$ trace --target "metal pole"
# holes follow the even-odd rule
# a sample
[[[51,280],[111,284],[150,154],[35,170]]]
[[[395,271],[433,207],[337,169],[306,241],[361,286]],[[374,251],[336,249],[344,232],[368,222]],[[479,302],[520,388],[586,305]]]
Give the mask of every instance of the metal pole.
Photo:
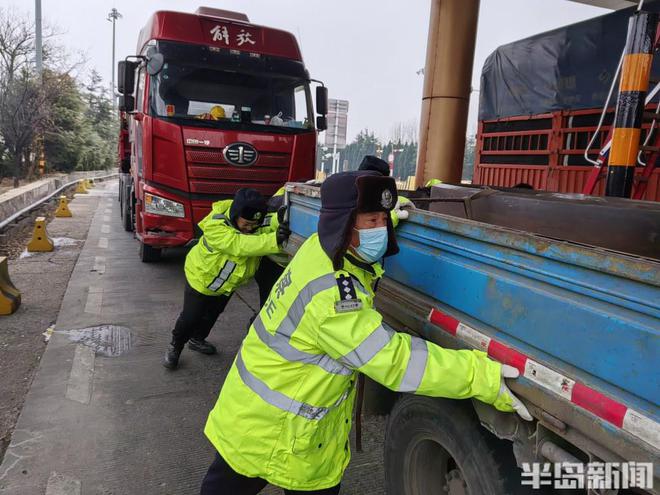
[[[116,20],[117,19],[113,18],[112,27],[112,93],[113,103],[114,105],[115,85],[115,40],[116,30],[115,28],[116,24]]]
[[[439,179],[444,181],[457,183],[461,180],[467,123],[479,7],[479,0],[432,0],[427,49],[421,117],[419,150],[416,175],[416,185],[422,185],[430,179]]]
[[[337,154],[337,142],[338,132],[339,100],[335,100],[335,119],[334,130],[335,130],[333,142],[333,162],[332,173],[338,172],[339,164],[339,160]]]
[[[109,12],[107,20],[112,22],[112,72],[111,91],[111,95],[113,103],[113,107],[117,108],[116,107],[115,75],[115,55],[116,51],[115,49],[116,27],[116,20],[122,17],[122,16],[115,7]]]
[[[41,76],[43,69],[43,62],[42,39],[42,19],[41,0],[35,0],[35,62],[37,74]]]
[[[607,173],[606,196],[624,197],[629,198],[631,193],[640,145],[641,127],[646,93],[648,89],[658,17],[656,13],[644,12],[637,12],[629,19],[628,33],[621,73],[610,155]]]

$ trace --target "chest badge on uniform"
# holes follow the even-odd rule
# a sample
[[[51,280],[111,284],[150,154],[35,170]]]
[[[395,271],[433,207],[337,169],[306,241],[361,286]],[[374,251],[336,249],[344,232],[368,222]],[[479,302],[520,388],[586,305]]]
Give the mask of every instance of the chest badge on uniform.
[[[351,277],[341,274],[336,279],[340,297],[340,301],[335,303],[335,310],[339,313],[355,311],[362,309],[362,301],[359,300]]]

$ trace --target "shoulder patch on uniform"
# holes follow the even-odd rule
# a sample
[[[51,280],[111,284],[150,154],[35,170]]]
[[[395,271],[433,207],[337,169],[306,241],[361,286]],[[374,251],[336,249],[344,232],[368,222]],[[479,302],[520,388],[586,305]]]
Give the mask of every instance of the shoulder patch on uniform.
[[[338,312],[346,312],[360,310],[362,307],[362,302],[358,298],[352,278],[341,273],[336,279],[337,284],[339,291],[340,301],[335,303],[335,310]]]

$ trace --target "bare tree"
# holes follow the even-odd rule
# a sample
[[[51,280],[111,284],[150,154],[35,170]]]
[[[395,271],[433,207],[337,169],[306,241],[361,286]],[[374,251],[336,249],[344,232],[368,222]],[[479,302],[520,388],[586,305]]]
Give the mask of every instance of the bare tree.
[[[22,71],[22,73],[14,76],[2,88],[0,96],[0,130],[3,140],[7,157],[12,165],[12,172],[15,177],[30,174],[30,153],[37,136],[47,123],[48,119],[48,107],[46,99],[46,93],[37,80],[27,71]]]
[[[391,128],[389,138],[391,142],[399,144],[410,143],[408,144],[417,143],[418,139],[417,140],[418,125],[415,119],[412,119],[408,121],[395,123]]]
[[[2,161],[10,164],[10,171],[17,186],[19,177],[33,175],[35,166],[34,153],[37,137],[41,136],[48,126],[50,119],[49,110],[51,101],[57,96],[59,75],[45,68],[42,79],[36,73],[33,61],[35,46],[34,23],[26,16],[22,16],[0,9],[0,135],[1,139],[0,150]],[[56,34],[54,29],[46,27],[44,35],[44,61],[47,67],[54,67],[58,69],[58,73],[71,71],[79,66],[81,62],[64,67],[68,63],[66,53],[50,41]]]

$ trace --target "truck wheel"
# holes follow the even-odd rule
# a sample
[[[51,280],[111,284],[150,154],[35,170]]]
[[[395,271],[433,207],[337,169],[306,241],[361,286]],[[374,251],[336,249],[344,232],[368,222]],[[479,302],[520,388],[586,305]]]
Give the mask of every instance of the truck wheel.
[[[140,241],[139,253],[141,261],[147,263],[159,261],[161,256],[161,248],[155,248],[151,246],[147,245]]]
[[[530,493],[526,486],[520,486],[520,471],[516,465],[510,443],[499,440],[482,427],[469,402],[407,395],[401,397],[392,410],[388,421],[385,440],[385,464],[387,495],[426,495],[437,494],[460,495],[512,495]]]
[[[123,227],[125,231],[130,232],[134,230],[133,220],[133,216],[131,210],[131,203],[130,198],[125,198],[121,203],[120,207]]]

